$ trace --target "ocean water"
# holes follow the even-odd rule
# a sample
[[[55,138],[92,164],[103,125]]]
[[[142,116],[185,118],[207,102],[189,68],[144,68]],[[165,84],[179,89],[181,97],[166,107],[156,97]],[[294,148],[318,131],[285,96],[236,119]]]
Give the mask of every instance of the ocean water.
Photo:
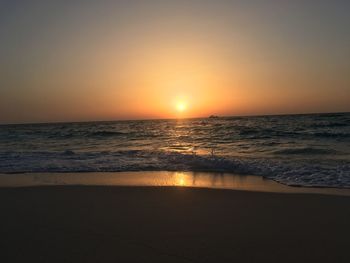
[[[295,115],[273,116],[208,118],[194,119],[100,122],[76,123],[5,125],[0,126],[0,173],[69,172],[157,171],[198,171],[227,172],[237,174],[262,176],[288,185],[350,188],[350,113]]]

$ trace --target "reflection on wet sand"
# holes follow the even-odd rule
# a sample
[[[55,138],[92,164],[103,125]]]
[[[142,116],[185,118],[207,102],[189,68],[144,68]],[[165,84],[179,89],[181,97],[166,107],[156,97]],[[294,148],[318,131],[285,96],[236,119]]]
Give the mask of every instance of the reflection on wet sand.
[[[293,187],[287,186],[259,176],[239,175],[224,173],[190,172],[173,172],[161,171],[153,172],[149,171],[147,172],[134,172],[94,173],[70,173],[14,174],[0,174],[0,187],[15,187],[32,186],[55,185],[96,185],[119,186],[167,186],[190,187],[225,189],[271,192],[294,193],[319,193],[341,195],[350,195],[350,189],[315,188]]]

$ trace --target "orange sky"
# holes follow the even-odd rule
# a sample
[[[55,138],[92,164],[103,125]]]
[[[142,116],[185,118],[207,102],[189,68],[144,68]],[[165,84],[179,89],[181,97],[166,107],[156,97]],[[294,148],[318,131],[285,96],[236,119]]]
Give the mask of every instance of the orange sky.
[[[350,111],[350,46],[349,17],[345,11],[350,6],[342,1],[326,4],[322,1],[316,6],[311,4],[251,1],[237,1],[233,4],[226,1],[151,1],[114,2],[108,1],[78,1],[70,3],[38,1],[34,3],[16,2],[3,4],[2,22],[0,28],[0,53],[2,60],[0,67],[0,123],[103,120],[159,118],[195,117],[214,115],[246,115],[346,111]],[[181,112],[177,108],[181,102],[187,108]]]

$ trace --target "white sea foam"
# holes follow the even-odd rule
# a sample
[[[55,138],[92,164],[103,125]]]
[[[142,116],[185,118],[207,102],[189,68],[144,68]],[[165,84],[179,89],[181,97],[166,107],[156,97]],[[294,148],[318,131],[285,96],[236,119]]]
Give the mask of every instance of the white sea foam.
[[[0,153],[0,157],[2,161],[0,165],[0,172],[5,173],[44,172],[99,172],[159,170],[176,171],[202,171],[231,172],[237,174],[242,174],[257,175],[272,179],[284,184],[291,185],[310,186],[350,188],[350,163],[345,160],[328,162],[319,161],[313,162],[300,160],[291,162],[287,160],[263,159],[255,159],[243,157],[220,157],[209,155],[186,154],[173,152],[139,151],[98,152],[82,153],[75,153],[71,151],[66,151],[61,153],[53,152],[28,152],[18,153],[6,152]]]

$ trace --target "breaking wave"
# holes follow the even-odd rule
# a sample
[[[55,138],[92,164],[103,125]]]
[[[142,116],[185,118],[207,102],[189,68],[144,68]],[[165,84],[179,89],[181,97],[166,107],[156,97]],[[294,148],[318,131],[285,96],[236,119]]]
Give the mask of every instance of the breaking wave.
[[[0,164],[0,173],[7,173],[59,172],[106,172],[129,171],[157,171],[161,170],[174,171],[193,171],[228,172],[238,174],[245,174],[263,176],[281,183],[289,185],[350,188],[350,163],[345,160],[343,161],[298,161],[290,162],[287,160],[280,160],[265,158],[256,159],[250,158],[228,157],[222,157],[211,155],[207,155],[187,154],[174,152],[134,150],[110,152],[98,152],[80,153],[67,150],[63,152],[0,152],[0,158],[2,161]]]

